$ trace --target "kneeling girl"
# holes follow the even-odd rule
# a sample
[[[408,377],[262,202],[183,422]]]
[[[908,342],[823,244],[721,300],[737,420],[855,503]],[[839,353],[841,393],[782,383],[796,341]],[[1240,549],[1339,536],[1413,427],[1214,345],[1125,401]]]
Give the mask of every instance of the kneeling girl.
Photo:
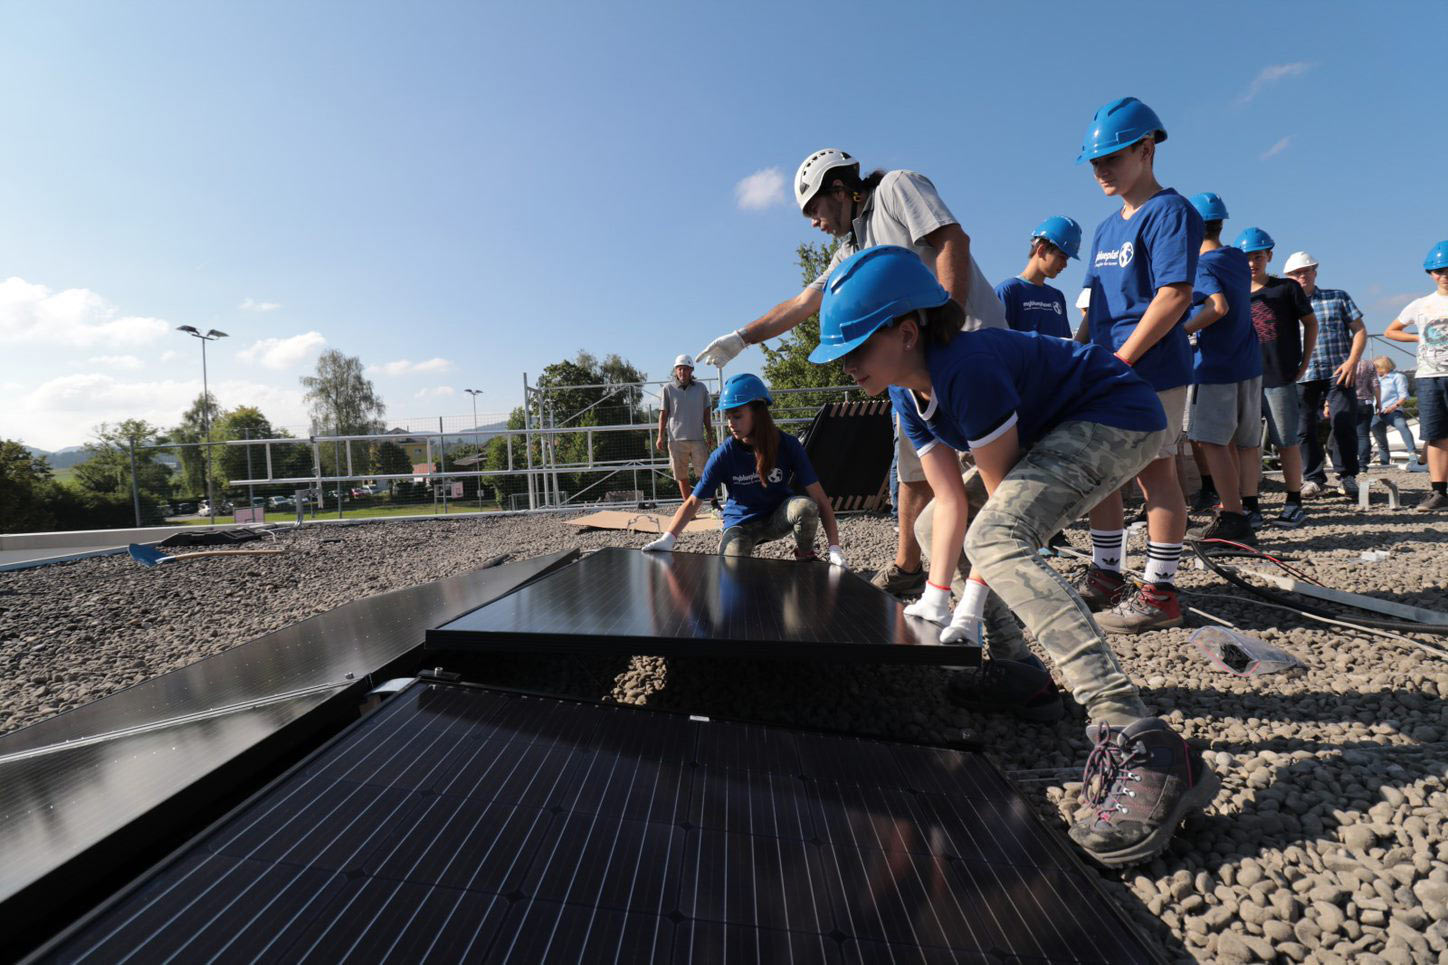
[[[730,436],[712,453],[693,492],[678,509],[665,535],[641,548],[646,551],[672,551],[678,536],[722,482],[729,494],[723,509],[724,530],[718,551],[725,556],[750,556],[759,544],[793,535],[796,560],[816,559],[815,540],[818,525],[823,522],[828,542],[830,564],[845,566],[835,518],[830,503],[799,440],[775,426],[770,414],[771,396],[763,381],[753,374],[738,374],[724,381],[717,407],[725,416]],[[807,496],[795,495],[790,483],[791,475],[803,486]]]

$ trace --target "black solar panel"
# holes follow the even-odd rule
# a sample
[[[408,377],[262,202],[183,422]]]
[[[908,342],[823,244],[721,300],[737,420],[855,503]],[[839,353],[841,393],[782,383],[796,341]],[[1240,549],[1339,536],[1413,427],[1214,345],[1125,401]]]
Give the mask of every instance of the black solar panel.
[[[1052,832],[1046,831],[993,767],[978,754],[434,683],[415,684],[197,839],[44,951],[41,959],[61,961],[264,960],[453,962],[998,961],[1151,961],[1150,953]]]
[[[840,511],[878,510],[888,502],[888,479],[894,447],[894,428],[890,400],[881,400],[832,403],[822,406],[804,433],[802,441],[807,454],[834,509]]]
[[[310,747],[321,729],[332,732],[354,717],[356,703],[374,673],[418,653],[424,630],[512,589],[576,555],[577,550],[477,571],[355,601],[0,738],[0,916],[7,944],[38,941],[75,916],[66,906],[104,875],[197,818],[196,812],[298,746]]]
[[[939,627],[905,616],[901,603],[856,575],[823,564],[687,553],[646,553],[621,547],[600,551],[426,634],[426,649],[444,651],[564,652],[627,655],[763,657],[970,665],[979,663],[978,646],[940,646]]]

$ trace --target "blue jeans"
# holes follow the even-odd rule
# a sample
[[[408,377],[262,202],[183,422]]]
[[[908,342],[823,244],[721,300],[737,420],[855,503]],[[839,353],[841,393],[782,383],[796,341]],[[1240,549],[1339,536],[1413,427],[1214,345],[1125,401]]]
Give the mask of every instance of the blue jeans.
[[[1398,432],[1411,460],[1415,458],[1416,444],[1405,413],[1399,408],[1386,415],[1374,415],[1371,424],[1371,431],[1377,442],[1380,453],[1380,464],[1386,466],[1390,461],[1390,449],[1387,436],[1387,430],[1390,425]]]

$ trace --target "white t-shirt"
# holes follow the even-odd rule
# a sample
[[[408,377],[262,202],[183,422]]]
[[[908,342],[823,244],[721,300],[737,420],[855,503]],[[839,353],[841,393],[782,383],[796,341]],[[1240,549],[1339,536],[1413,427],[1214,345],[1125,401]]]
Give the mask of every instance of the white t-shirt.
[[[1415,378],[1448,377],[1448,296],[1435,292],[1410,302],[1398,316],[1406,327],[1417,327],[1419,338]]]
[[[879,245],[896,245],[911,248],[933,272],[938,252],[935,248],[923,242],[924,237],[941,227],[958,223],[927,177],[916,172],[898,170],[887,173],[867,199],[860,214],[853,222],[853,235],[843,238],[826,270],[807,287],[822,292],[830,273],[844,260],[858,251]],[[991,284],[987,282],[972,255],[970,261],[970,282],[963,329],[967,331],[990,327],[1006,328],[1005,311]]]
[[[1083,311],[1089,310],[1091,298],[1091,288],[1087,287],[1082,289],[1076,300],[1075,304],[1077,308]]]

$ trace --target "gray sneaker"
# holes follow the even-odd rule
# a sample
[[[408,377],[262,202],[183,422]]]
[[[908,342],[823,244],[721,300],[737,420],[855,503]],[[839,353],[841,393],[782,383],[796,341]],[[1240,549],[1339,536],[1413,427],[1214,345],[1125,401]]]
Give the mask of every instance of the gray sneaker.
[[[877,572],[871,581],[873,585],[896,596],[918,594],[925,584],[927,576],[924,566],[912,573],[904,570],[892,562],[889,566]]]
[[[1094,744],[1083,774],[1083,802],[1093,806],[1094,814],[1073,824],[1069,836],[1103,866],[1116,867],[1149,861],[1167,847],[1176,828],[1188,814],[1205,809],[1220,790],[1220,779],[1206,766],[1201,754],[1158,718],[1144,718],[1118,730],[1105,724],[1091,725],[1086,732]]]
[[[1448,495],[1432,491],[1426,498],[1422,500],[1415,506],[1415,510],[1419,512],[1427,512],[1436,511],[1448,508]]]
[[[1319,496],[1323,491],[1323,486],[1315,481],[1307,480],[1302,485],[1300,493],[1302,498],[1309,499]]]

